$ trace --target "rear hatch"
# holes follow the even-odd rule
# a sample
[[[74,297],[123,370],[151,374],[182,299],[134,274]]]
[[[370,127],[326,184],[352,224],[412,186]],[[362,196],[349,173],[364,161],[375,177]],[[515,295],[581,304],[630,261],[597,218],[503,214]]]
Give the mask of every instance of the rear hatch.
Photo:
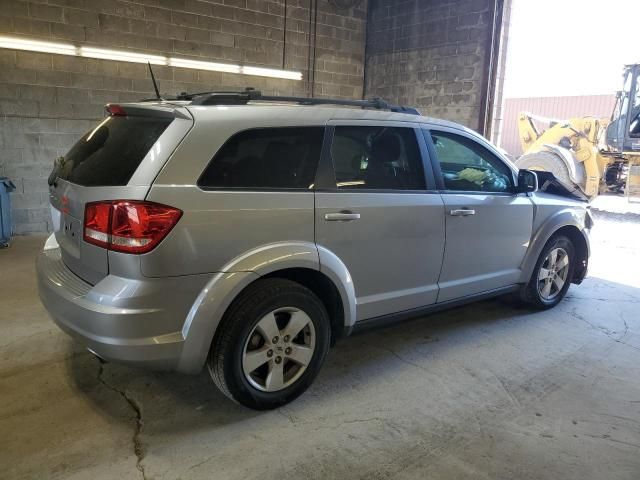
[[[107,105],[108,116],[79,140],[65,156],[57,159],[49,179],[54,234],[60,247],[63,261],[71,271],[89,283],[95,284],[109,273],[108,250],[83,241],[83,223],[86,204],[90,202],[121,199],[132,200],[144,200],[151,184],[169,157],[192,126],[193,120],[185,108],[163,104]]]

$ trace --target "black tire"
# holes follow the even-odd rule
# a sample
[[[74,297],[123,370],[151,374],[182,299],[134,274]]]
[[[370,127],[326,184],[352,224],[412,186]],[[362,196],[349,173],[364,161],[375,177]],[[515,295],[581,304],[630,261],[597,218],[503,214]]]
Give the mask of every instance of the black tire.
[[[523,287],[520,292],[520,299],[533,308],[543,310],[551,308],[558,304],[565,296],[571,283],[575,267],[576,252],[573,244],[568,237],[561,235],[554,235],[547,243],[543,249],[537,261],[530,280],[528,284]],[[569,261],[567,276],[563,286],[557,294],[550,300],[543,298],[539,290],[539,284],[538,279],[540,271],[547,257],[552,250],[558,248],[564,249],[567,253]]]
[[[327,355],[330,343],[330,321],[325,306],[311,290],[293,281],[277,278],[268,278],[253,283],[235,299],[225,314],[218,331],[214,338],[207,362],[209,372],[215,384],[226,396],[240,404],[253,409],[262,410],[277,408],[295,399],[309,387],[317,375]],[[311,319],[315,332],[315,348],[311,360],[302,374],[294,383],[281,390],[273,392],[262,391],[250,384],[243,371],[242,364],[243,352],[249,336],[260,319],[270,312],[282,307],[294,307],[304,312]]]

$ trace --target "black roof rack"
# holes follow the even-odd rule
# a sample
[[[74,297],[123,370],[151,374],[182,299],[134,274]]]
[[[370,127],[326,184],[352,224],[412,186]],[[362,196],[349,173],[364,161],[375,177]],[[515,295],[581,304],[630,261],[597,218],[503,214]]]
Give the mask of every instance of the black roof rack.
[[[244,105],[251,101],[272,102],[288,102],[303,105],[332,105],[349,106],[382,110],[388,110],[394,112],[418,115],[422,114],[415,108],[389,104],[385,101],[379,98],[375,98],[368,100],[354,100],[323,98],[313,98],[289,96],[274,96],[264,95],[259,91],[251,88],[247,88],[243,91],[236,92],[232,91],[218,91],[194,93],[181,93],[173,100],[190,100],[192,105]]]

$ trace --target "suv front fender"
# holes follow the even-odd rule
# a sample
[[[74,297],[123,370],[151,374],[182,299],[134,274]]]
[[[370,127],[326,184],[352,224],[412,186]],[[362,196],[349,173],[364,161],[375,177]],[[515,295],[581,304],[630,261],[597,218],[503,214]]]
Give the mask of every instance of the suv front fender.
[[[231,302],[250,284],[263,276],[287,269],[307,269],[319,271],[327,276],[332,281],[340,295],[344,309],[344,324],[347,329],[351,327],[355,321],[355,294],[351,277],[345,265],[331,252],[310,242],[282,242],[258,247],[232,260],[206,284],[196,299],[183,326],[182,333],[184,345],[177,370],[187,373],[196,373],[200,371],[206,360],[213,338],[218,326]]]
[[[589,237],[585,228],[585,219],[579,212],[572,208],[567,208],[559,211],[548,217],[536,230],[531,238],[527,252],[521,266],[521,276],[520,283],[528,283],[530,279],[538,259],[545,245],[551,237],[562,228],[567,227],[574,227],[584,239],[586,246],[586,260],[590,255],[590,246]]]

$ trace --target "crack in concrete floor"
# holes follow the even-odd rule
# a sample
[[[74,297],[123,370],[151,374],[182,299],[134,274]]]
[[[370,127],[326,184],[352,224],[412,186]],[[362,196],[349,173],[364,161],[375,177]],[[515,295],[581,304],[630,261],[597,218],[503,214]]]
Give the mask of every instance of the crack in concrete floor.
[[[138,401],[125,390],[122,390],[112,385],[105,380],[103,376],[104,372],[104,366],[106,362],[96,357],[96,360],[99,362],[99,366],[97,378],[100,383],[123,398],[134,412],[136,421],[135,428],[132,440],[133,444],[134,452],[136,456],[136,467],[141,474],[143,480],[147,480],[145,469],[143,462],[145,454],[145,450],[140,437],[144,426],[144,422],[142,412],[142,407]]]
[[[585,323],[595,330],[600,332],[615,342],[626,346],[633,349],[640,351],[640,347],[631,344],[624,341],[623,340],[629,332],[629,327],[627,321],[621,313],[621,318],[624,324],[624,332],[618,338],[613,335],[618,332],[613,331],[613,332],[604,327],[599,326],[589,321],[582,315],[577,312],[575,308],[570,311],[566,312],[571,316]]]

